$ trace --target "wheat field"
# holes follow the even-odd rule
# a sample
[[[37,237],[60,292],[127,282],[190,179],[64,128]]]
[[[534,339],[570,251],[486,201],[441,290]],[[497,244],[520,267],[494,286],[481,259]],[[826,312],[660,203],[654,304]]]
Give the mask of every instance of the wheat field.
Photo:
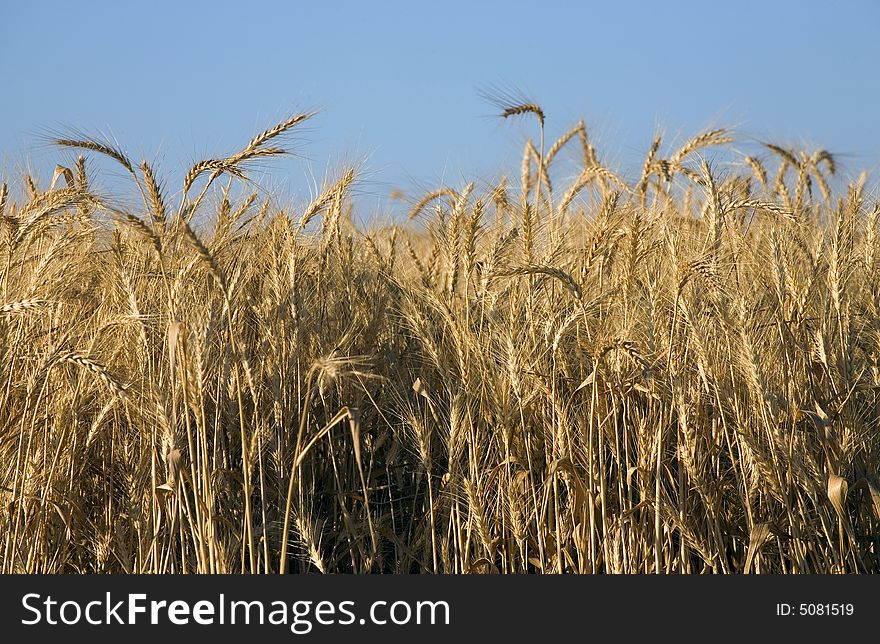
[[[357,171],[344,169],[307,205],[285,205],[249,180],[248,169],[284,153],[284,143],[311,114],[298,114],[255,137],[240,152],[196,163],[179,186],[167,186],[160,171],[102,140],[60,138],[54,144],[76,153],[48,179],[8,177],[0,192],[0,559],[4,573],[871,573],[880,570],[880,287],[879,207],[862,177],[846,186],[830,153],[765,144],[754,158],[736,152],[728,130],[708,130],[677,146],[655,138],[639,176],[628,177],[604,165],[582,122],[556,140],[545,140],[542,107],[525,103],[504,105],[499,116],[518,120],[534,135],[524,146],[520,176],[448,187],[409,198],[409,216],[390,226],[355,226]],[[131,199],[95,190],[96,167],[127,175]]]

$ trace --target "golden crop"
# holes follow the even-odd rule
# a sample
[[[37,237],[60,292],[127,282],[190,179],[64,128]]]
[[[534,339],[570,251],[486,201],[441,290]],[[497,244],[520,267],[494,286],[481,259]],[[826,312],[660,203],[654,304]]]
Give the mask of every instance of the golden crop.
[[[640,176],[627,178],[602,164],[582,123],[545,147],[543,109],[532,103],[505,107],[503,116],[533,120],[542,136],[525,146],[520,179],[491,186],[444,187],[412,201],[409,222],[364,231],[352,224],[354,171],[341,173],[305,208],[284,209],[262,192],[246,193],[248,164],[283,153],[277,143],[310,115],[298,114],[254,138],[240,153],[195,164],[174,200],[150,166],[101,141],[66,139],[56,143],[112,159],[129,175],[141,206],[125,208],[93,191],[83,156],[73,168],[59,167],[47,188],[25,176],[14,200],[3,185],[0,206],[0,554],[3,572],[516,572],[739,573],[876,572],[880,566],[880,440],[880,304],[877,203],[866,198],[863,179],[840,189],[833,156],[767,145],[761,158],[734,158],[721,173],[701,159],[707,148],[732,142],[726,130],[706,131],[674,150],[655,139]]]

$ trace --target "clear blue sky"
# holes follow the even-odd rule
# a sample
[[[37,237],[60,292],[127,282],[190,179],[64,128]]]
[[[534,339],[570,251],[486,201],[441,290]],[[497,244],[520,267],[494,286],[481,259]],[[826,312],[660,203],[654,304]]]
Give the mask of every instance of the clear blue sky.
[[[464,176],[491,179],[506,167],[516,168],[528,122],[506,123],[490,117],[493,110],[477,93],[486,84],[515,84],[546,109],[549,136],[557,135],[584,117],[603,159],[623,172],[635,172],[658,124],[671,136],[685,137],[708,125],[734,125],[745,138],[816,144],[837,153],[847,171],[879,167],[880,145],[878,62],[880,58],[880,2],[676,2],[552,2],[347,2],[76,2],[5,2],[0,9],[0,173],[10,174],[27,163],[43,175],[50,174],[57,155],[47,152],[39,136],[49,128],[75,127],[88,132],[110,131],[130,155],[155,160],[173,178],[196,159],[232,152],[254,133],[295,110],[318,107],[322,112],[294,142],[302,158],[272,163],[269,183],[297,194],[307,190],[309,172],[319,179],[348,160],[366,159],[363,191],[378,208],[393,187],[415,192],[443,183],[461,184]]]

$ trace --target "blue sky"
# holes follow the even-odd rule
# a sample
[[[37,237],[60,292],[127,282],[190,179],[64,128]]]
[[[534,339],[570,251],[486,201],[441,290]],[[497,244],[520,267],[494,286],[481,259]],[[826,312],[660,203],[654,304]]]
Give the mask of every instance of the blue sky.
[[[879,90],[876,66],[880,58],[880,3],[871,1],[829,2],[552,2],[221,2],[42,2],[4,3],[0,9],[0,75],[4,88],[0,105],[0,172],[10,175],[27,163],[42,175],[50,175],[58,154],[47,150],[41,138],[48,129],[76,128],[88,132],[110,132],[131,156],[156,161],[168,177],[177,177],[196,159],[235,151],[256,132],[296,110],[318,108],[321,114],[292,141],[299,157],[271,164],[267,183],[295,195],[308,192],[308,185],[350,161],[363,161],[362,192],[378,210],[395,187],[414,194],[442,183],[461,184],[465,178],[491,179],[504,169],[518,167],[523,136],[532,133],[527,120],[510,124],[491,117],[494,109],[479,97],[479,88],[496,83],[518,87],[545,108],[551,139],[584,118],[603,160],[624,173],[635,173],[658,125],[678,140],[710,125],[733,125],[745,141],[762,140],[828,147],[851,173],[880,166]]]

